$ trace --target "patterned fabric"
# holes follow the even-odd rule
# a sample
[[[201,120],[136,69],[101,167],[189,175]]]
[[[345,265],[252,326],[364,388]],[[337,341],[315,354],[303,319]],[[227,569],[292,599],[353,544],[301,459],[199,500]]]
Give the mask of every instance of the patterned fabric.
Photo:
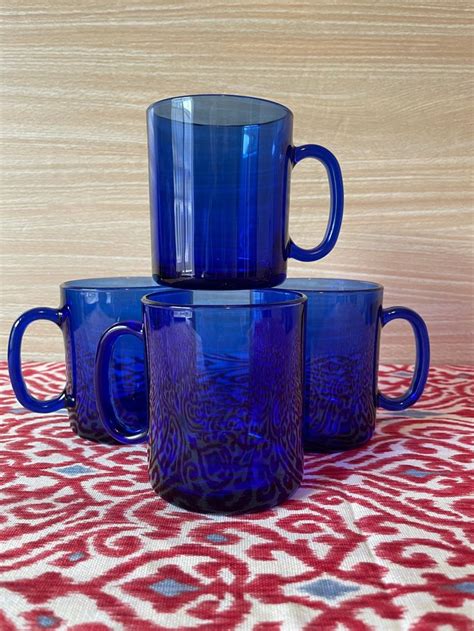
[[[403,413],[379,412],[376,435],[367,446],[342,454],[306,455],[303,487],[280,507],[260,513],[235,517],[198,515],[170,506],[153,493],[148,480],[145,447],[94,444],[72,434],[64,412],[43,417],[22,409],[12,395],[5,363],[0,364],[1,481],[0,487],[0,629],[66,629],[74,631],[199,629],[275,631],[302,629],[327,631],[379,629],[425,631],[471,630],[474,590],[470,467],[472,461],[474,368],[449,366],[432,370],[425,395],[417,406]],[[60,364],[27,364],[30,387],[49,395],[56,393],[65,377]],[[379,379],[385,391],[394,394],[409,380],[408,367],[385,366]]]

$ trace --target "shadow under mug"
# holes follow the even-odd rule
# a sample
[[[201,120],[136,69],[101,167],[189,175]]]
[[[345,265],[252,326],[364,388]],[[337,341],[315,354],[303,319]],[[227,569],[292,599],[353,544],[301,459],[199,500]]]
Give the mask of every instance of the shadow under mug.
[[[402,410],[414,404],[422,394],[428,375],[430,352],[428,331],[423,319],[413,310],[399,306],[382,309],[383,287],[375,283],[354,280],[293,278],[287,280],[281,287],[302,292],[308,297],[307,309],[305,355],[305,393],[303,433],[305,450],[319,452],[338,451],[354,448],[368,441],[374,432],[377,406],[390,410]],[[416,347],[416,361],[412,381],[407,391],[395,399],[381,393],[377,387],[378,362],[381,328],[395,319],[407,320],[413,329]]]
[[[197,289],[238,289],[275,286],[285,281],[288,257],[303,261],[314,261],[327,255],[333,248],[339,235],[343,214],[343,183],[340,167],[334,155],[322,146],[311,144],[293,147],[293,114],[287,107],[268,100],[245,96],[218,94],[199,94],[165,99],[152,104],[147,110],[152,251],[153,276],[160,284]],[[325,234],[321,242],[312,249],[304,249],[294,244],[288,235],[290,179],[292,168],[304,158],[314,158],[325,166],[329,180],[330,198],[329,218]]]
[[[306,297],[299,293],[272,289],[229,292],[215,292],[163,289],[143,298],[143,322],[130,321],[116,324],[103,335],[98,347],[95,378],[98,407],[103,424],[114,439],[124,443],[148,442],[149,475],[152,487],[165,500],[191,511],[228,514],[260,510],[279,504],[299,487],[303,473],[302,423],[303,401],[303,332]],[[146,431],[125,431],[110,388],[109,363],[114,354],[114,344],[131,335],[146,343],[148,398],[148,422]]]
[[[60,307],[56,309],[45,307],[34,308],[22,314],[16,321],[11,330],[8,348],[8,360],[10,379],[17,399],[26,408],[38,413],[49,413],[67,408],[72,429],[78,435],[92,440],[112,442],[110,436],[104,429],[99,418],[95,400],[94,383],[94,367],[97,345],[103,332],[118,320],[141,317],[141,297],[158,287],[149,277],[116,277],[76,280],[63,283],[60,288]],[[66,368],[66,384],[64,389],[56,398],[41,401],[29,392],[22,373],[21,360],[21,349],[23,336],[29,324],[38,320],[52,321],[62,329],[65,346]],[[133,426],[140,422],[146,405],[146,391],[144,379],[144,359],[143,346],[134,339],[124,340],[116,347],[109,375],[116,405],[123,420]]]

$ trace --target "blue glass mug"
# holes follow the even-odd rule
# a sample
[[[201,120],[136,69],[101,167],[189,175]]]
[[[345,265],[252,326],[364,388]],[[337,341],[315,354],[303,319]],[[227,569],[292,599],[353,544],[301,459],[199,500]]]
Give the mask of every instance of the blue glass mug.
[[[143,297],[143,322],[131,321],[115,324],[104,334],[98,346],[95,378],[98,407],[103,424],[113,438],[124,443],[148,442],[149,473],[152,487],[165,500],[191,511],[229,514],[260,510],[279,504],[298,488],[303,472],[302,428],[304,315],[306,299],[301,293],[269,289],[231,292],[215,292],[167,289]],[[146,343],[149,423],[146,430],[125,429],[110,388],[109,367],[116,342],[131,335]]]
[[[151,278],[131,277],[118,277],[76,280],[63,283],[60,288],[60,307],[56,309],[44,307],[32,309],[22,314],[13,325],[10,335],[8,349],[8,361],[10,378],[17,399],[26,408],[38,413],[51,413],[64,408],[68,410],[71,427],[79,436],[96,441],[110,442],[111,438],[100,422],[95,400],[94,383],[94,367],[97,344],[103,332],[118,320],[141,317],[141,297],[157,287]],[[21,348],[23,336],[29,324],[38,320],[48,320],[58,325],[62,331],[65,345],[66,369],[66,384],[64,389],[56,398],[41,401],[30,393],[23,377],[21,365]],[[116,347],[110,373],[110,387],[114,393],[114,399],[124,421],[133,426],[141,422],[146,405],[146,390],[144,380],[144,361],[143,346],[133,339],[125,339]]]
[[[353,280],[292,278],[283,283],[284,288],[303,292],[308,297],[305,352],[305,395],[303,433],[305,450],[318,452],[339,451],[356,447],[368,441],[374,432],[377,406],[390,410],[402,410],[412,405],[420,398],[427,380],[430,356],[429,336],[426,325],[421,317],[411,309],[399,306],[383,309],[383,287],[375,283]],[[414,332],[416,348],[416,362],[412,380],[407,392],[396,398],[387,397],[377,389],[378,364],[381,329],[395,318],[408,321]]]
[[[285,281],[288,257],[303,261],[314,261],[328,254],[337,242],[343,215],[343,185],[340,167],[333,153],[318,145],[305,145],[294,148],[292,138],[293,114],[287,107],[271,101],[245,96],[214,94],[202,94],[169,98],[152,104],[147,111],[153,277],[160,283],[183,288],[229,289],[271,287]],[[314,158],[324,165],[328,174],[330,193],[330,210],[326,232],[321,242],[313,249],[304,249],[293,243],[288,234],[290,177],[292,168],[304,158]]]

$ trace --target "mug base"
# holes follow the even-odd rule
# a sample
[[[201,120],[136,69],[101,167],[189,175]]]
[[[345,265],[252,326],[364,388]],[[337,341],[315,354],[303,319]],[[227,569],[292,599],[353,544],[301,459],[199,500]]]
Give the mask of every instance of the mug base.
[[[70,424],[72,432],[82,439],[97,443],[113,445],[117,445],[121,444],[113,438],[107,433],[103,430],[95,430],[85,431],[80,429],[73,423]]]
[[[167,278],[155,273],[153,275],[154,281],[161,285],[182,289],[232,290],[254,289],[275,287],[283,283],[286,278],[286,273],[277,274],[263,278],[201,278],[189,277]]]
[[[373,433],[366,435],[355,441],[350,439],[338,438],[330,438],[326,441],[316,440],[313,441],[305,439],[303,443],[303,448],[305,453],[319,453],[323,454],[328,453],[344,452],[362,447],[368,443],[371,440]]]
[[[154,489],[157,494],[168,503],[188,511],[201,514],[234,515],[261,512],[275,507],[281,504],[291,497],[300,487],[301,480],[289,491],[282,493],[281,491],[264,500],[259,500],[254,497],[249,497],[250,494],[254,495],[255,491],[248,493],[237,499],[235,494],[231,492],[218,495],[202,495],[197,497],[182,493],[178,493],[174,490],[168,491],[159,491]]]

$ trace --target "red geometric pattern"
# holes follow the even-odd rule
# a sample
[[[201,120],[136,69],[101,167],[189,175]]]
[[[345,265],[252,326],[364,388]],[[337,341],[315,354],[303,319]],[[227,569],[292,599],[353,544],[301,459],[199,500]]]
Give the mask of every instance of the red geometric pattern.
[[[342,454],[306,455],[304,484],[294,497],[272,511],[235,517],[207,516],[186,512],[167,504],[154,494],[148,482],[145,446],[115,446],[89,443],[71,433],[65,412],[42,417],[22,409],[12,394],[5,363],[0,363],[0,509],[0,629],[95,631],[135,629],[140,631],[177,629],[282,631],[300,629],[330,631],[472,629],[474,579],[472,490],[474,369],[463,365],[432,369],[426,391],[419,404],[403,413],[379,412],[376,436],[367,446]],[[65,376],[62,364],[27,364],[29,382],[50,396],[60,389]],[[383,366],[379,385],[393,394],[410,379],[406,366]]]

